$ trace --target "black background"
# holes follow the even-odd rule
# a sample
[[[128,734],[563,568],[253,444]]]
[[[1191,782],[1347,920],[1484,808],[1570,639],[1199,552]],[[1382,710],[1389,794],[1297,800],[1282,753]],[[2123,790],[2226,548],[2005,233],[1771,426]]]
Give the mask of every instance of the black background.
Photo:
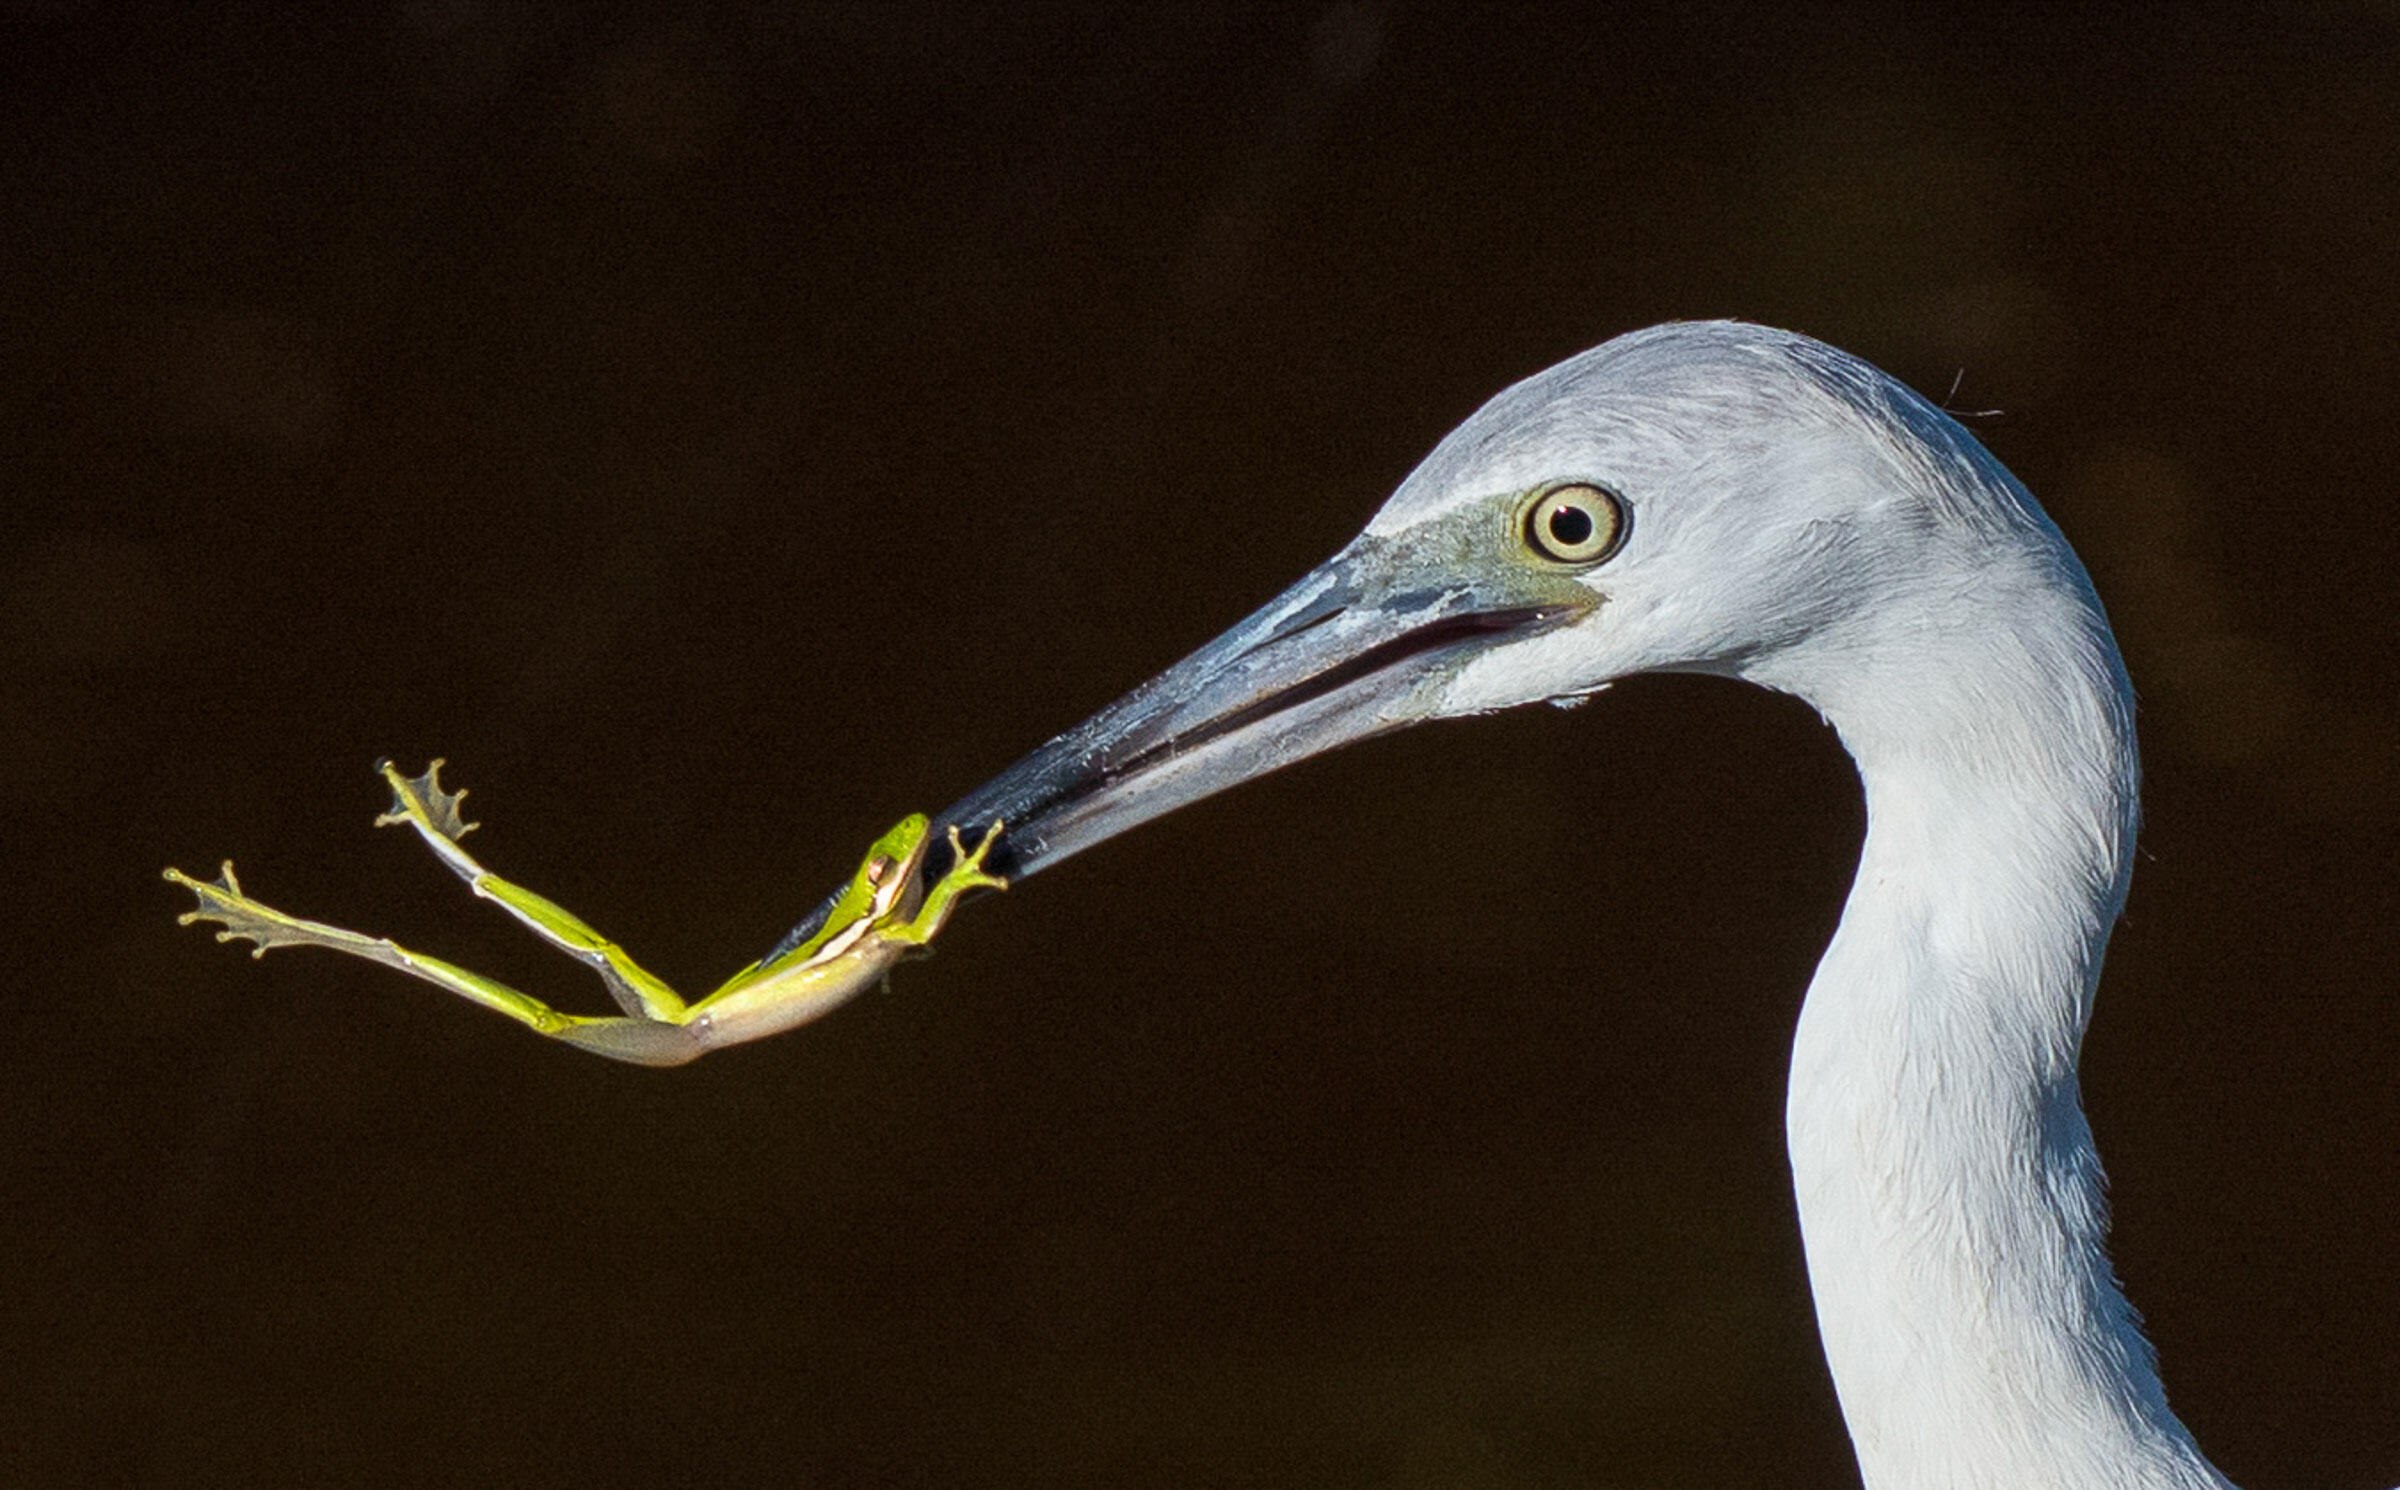
[[[296,952],[254,963],[185,929],[158,868],[234,858],[262,898],[442,953],[597,1012],[600,995],[371,819],[377,756],[449,756],[490,862],[573,905],[683,987],[705,987],[767,946],[901,812],[938,806],[1214,633],[1344,541],[1435,438],[1503,384],[1630,327],[1735,314],[1823,335],[1964,409],[2087,555],[2143,690],[2149,826],[2085,1062],[2089,1106],[2116,1184],[2116,1254],[2184,1416],[2233,1477],[2256,1488],[2400,1480],[2400,1101],[2394,467],[2400,460],[2400,13],[2388,4],[2279,8],[1605,8],[868,5],[132,7],[10,5],[0,26],[0,812],[12,910],[0,1083],[0,1470],[11,1483],[660,1483],[1465,1486],[1843,1484],[1856,1477],[1813,1334],[1779,1144],[1782,1061],[1801,989],[1838,912],[1863,824],[1846,758],[1805,708],[1728,685],[1678,679],[1371,744],[1181,813],[962,915],[938,958],[816,1028],[663,1075],[590,1060],[381,970]]]

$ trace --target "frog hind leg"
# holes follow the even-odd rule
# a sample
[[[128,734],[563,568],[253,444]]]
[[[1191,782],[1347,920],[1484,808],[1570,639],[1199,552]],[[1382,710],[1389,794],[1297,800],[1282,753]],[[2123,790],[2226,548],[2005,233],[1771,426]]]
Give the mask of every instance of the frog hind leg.
[[[706,1049],[686,1026],[690,1007],[674,990],[634,962],[616,943],[547,898],[491,873],[467,853],[459,841],[476,826],[462,818],[463,791],[447,791],[438,784],[439,759],[420,776],[408,777],[386,760],[376,766],[393,793],[393,807],[376,819],[377,826],[406,824],[481,898],[492,900],[547,942],[595,969],[624,1014],[622,1018],[567,1015],[507,985],[387,940],[288,915],[242,894],[228,861],[217,883],[200,882],[171,868],[165,877],[196,894],[200,906],[180,919],[220,922],[219,940],[246,939],[255,943],[254,956],[274,946],[317,946],[370,960],[422,979],[510,1017],[544,1035],[609,1058],[650,1065],[675,1065],[694,1059]]]
[[[689,1016],[688,1003],[665,983],[639,966],[620,946],[553,901],[489,872],[462,847],[460,840],[478,825],[465,821],[459,808],[466,791],[448,792],[437,783],[443,760],[436,758],[419,777],[408,777],[386,759],[376,766],[395,796],[392,809],[376,818],[376,826],[407,824],[478,897],[493,901],[544,940],[594,969],[626,1015],[680,1026]]]
[[[519,1022],[537,1033],[613,1059],[651,1066],[674,1066],[696,1058],[704,1049],[684,1026],[632,1016],[593,1017],[565,1014],[505,984],[383,939],[286,914],[249,897],[242,891],[229,860],[215,882],[200,881],[170,867],[164,877],[194,893],[200,905],[178,919],[183,925],[205,920],[220,923],[219,941],[243,939],[253,942],[253,957],[282,946],[313,946],[373,961],[440,987]]]

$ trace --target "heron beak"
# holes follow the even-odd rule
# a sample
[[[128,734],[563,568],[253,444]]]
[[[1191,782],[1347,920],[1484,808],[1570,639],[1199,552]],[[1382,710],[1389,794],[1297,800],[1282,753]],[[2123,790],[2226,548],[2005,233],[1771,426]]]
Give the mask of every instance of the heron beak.
[[[1434,715],[1442,686],[1475,655],[1502,640],[1550,629],[1590,610],[1590,603],[1552,590],[1532,592],[1502,579],[1484,586],[1459,579],[1457,567],[1425,564],[1387,541],[1364,537],[1216,640],[1012,766],[941,814],[971,840],[996,822],[1005,824],[988,866],[1008,878],[1020,878],[1171,810],[1337,746],[1395,730]]]

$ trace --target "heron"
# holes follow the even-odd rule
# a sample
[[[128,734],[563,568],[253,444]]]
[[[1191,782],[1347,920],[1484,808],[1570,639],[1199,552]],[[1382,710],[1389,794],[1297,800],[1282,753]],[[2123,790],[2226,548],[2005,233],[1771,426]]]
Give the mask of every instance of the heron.
[[[2108,1260],[2102,1167],[2081,1103],[2077,1062],[2107,941],[2128,889],[2140,776],[2130,684],[2101,603],[2075,552],[2024,486],[1954,418],[1868,363],[1807,337],[1739,322],[1687,322],[1623,335],[1503,390],[1436,445],[1346,548],[1226,634],[1010,768],[940,816],[949,824],[1009,823],[986,868],[1016,881],[1166,811],[1335,746],[1429,720],[1583,697],[1636,674],[1678,672],[1726,675],[1800,698],[1829,722],[1858,768],[1868,824],[1852,889],[1798,1016],[1786,1098],[1787,1147],[1821,1338],[1866,1486],[2187,1490],[2228,1485],[2169,1406],[2152,1353]]]
[[[816,1017],[924,943],[965,893],[1015,882],[1166,812],[1335,747],[1427,721],[1586,697],[1642,673],[1718,674],[1798,697],[1830,723],[1860,774],[1868,824],[1852,888],[1796,1022],[1786,1104],[1787,1148],[1820,1335],[1865,1483],[1874,1490],[2193,1490],[2229,1487],[2169,1406],[2152,1353],[2109,1262],[2101,1163],[2082,1107],[2077,1065],[2106,945],[2126,895],[2139,808],[2131,686],[2099,598],[2071,546],[2024,486],[1958,422],[1890,376],[1821,341],[1740,321],[1676,322],[1616,338],[1503,390],[1436,445],[1350,543],[1246,620],[939,813],[896,828],[848,886],[714,996],[688,1004],[559,907],[492,876],[461,850],[457,794],[387,767],[396,809],[464,879],[608,977],[624,1018],[570,1017],[449,965],[258,906],[226,874],[199,891],[205,916],[260,945],[320,945],[390,963],[600,1054],[664,1065]]]

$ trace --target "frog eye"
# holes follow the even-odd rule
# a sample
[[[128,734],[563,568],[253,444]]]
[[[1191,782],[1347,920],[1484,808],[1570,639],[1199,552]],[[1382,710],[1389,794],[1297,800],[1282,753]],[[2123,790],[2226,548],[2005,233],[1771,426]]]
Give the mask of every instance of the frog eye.
[[[1542,489],[1523,513],[1523,537],[1528,546],[1543,557],[1565,564],[1592,565],[1611,557],[1621,545],[1629,525],[1623,501],[1608,490],[1586,482],[1566,482]]]

